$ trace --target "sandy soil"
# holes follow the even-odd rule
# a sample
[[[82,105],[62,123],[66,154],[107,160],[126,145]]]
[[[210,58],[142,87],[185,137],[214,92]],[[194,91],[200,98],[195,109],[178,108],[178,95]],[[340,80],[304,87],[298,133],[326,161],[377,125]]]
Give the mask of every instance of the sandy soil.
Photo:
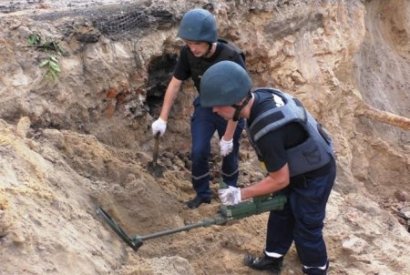
[[[185,85],[174,106],[167,133],[160,141],[159,165],[166,169],[162,177],[155,177],[148,168],[154,145],[149,126],[158,113],[164,86],[168,81],[180,44],[175,38],[178,19],[189,8],[205,5],[206,1],[133,1],[132,7],[138,7],[128,13],[128,1],[122,6],[106,6],[114,1],[0,1],[0,234],[0,274],[265,274],[251,271],[241,263],[246,252],[260,253],[264,247],[267,213],[232,222],[224,226],[211,226],[149,240],[136,252],[119,239],[95,211],[100,205],[113,216],[130,235],[145,235],[166,229],[176,228],[214,216],[220,207],[217,195],[220,159],[217,150],[217,139],[212,140],[213,157],[210,161],[214,178],[211,184],[214,196],[212,203],[194,210],[188,209],[183,203],[194,195],[190,180],[190,150],[189,119],[194,92],[191,82]],[[410,207],[409,98],[410,51],[409,46],[410,5],[407,0],[328,1],[221,1],[213,5],[221,36],[230,38],[245,50],[248,66],[257,86],[273,85],[297,95],[332,134],[337,152],[338,176],[328,204],[325,233],[331,263],[330,274],[410,274],[410,236],[403,210]],[[240,184],[245,185],[262,178],[263,173],[244,135],[241,146]],[[301,266],[293,246],[286,258],[283,274],[301,274]],[[46,78],[47,69],[38,65],[52,56],[56,56],[61,72],[56,81]],[[60,46],[46,50],[28,44],[28,36],[38,34],[46,41],[55,41]],[[121,25],[125,32],[113,34],[108,27]]]

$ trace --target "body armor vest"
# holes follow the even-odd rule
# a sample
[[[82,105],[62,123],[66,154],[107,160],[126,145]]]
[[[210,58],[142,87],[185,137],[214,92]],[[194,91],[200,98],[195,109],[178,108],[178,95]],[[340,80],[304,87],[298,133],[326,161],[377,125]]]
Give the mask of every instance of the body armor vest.
[[[308,138],[300,144],[286,150],[288,160],[288,164],[291,177],[299,175],[321,168],[329,162],[333,155],[332,141],[328,134],[303,106],[300,101],[287,94],[275,89],[267,88],[261,88],[272,93],[282,98],[284,102],[283,106],[268,109],[260,113],[247,128],[248,135],[251,143],[258,155],[259,159],[263,159],[261,151],[257,146],[257,141],[271,131],[276,130],[281,127],[292,122],[297,122],[303,127],[308,134]]]

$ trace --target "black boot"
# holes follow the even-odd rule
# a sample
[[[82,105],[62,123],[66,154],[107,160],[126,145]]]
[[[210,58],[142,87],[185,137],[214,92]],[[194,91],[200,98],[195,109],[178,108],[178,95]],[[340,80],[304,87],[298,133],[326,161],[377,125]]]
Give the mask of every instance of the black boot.
[[[329,267],[329,261],[327,261],[326,266],[327,267],[323,270],[324,269],[314,268],[307,268],[303,267],[303,274],[306,275],[326,275]]]
[[[283,257],[277,258],[267,256],[264,252],[264,255],[260,257],[256,257],[248,254],[244,256],[244,264],[247,266],[257,270],[264,270],[269,271],[274,273],[272,274],[280,274],[283,262]]]
[[[211,201],[211,199],[209,198],[202,198],[198,196],[197,195],[194,199],[190,200],[186,203],[187,207],[192,209],[197,208],[203,203],[207,203],[208,205]]]

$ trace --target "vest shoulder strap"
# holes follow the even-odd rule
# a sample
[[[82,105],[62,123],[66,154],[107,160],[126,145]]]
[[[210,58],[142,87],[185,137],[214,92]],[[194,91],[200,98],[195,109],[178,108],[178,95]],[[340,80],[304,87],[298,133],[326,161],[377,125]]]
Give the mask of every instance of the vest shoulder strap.
[[[244,63],[245,63],[246,59],[244,52],[234,43],[231,41],[224,38],[218,38],[217,41],[224,44],[229,48],[235,52],[240,55]]]

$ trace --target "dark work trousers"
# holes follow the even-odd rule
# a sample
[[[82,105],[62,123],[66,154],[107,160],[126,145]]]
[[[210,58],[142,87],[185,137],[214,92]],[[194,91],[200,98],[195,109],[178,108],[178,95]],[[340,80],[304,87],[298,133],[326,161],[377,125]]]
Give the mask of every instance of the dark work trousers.
[[[192,183],[197,195],[202,198],[211,198],[212,194],[209,185],[210,178],[209,161],[211,150],[211,140],[216,130],[220,138],[224,135],[227,125],[227,121],[215,113],[212,112],[212,108],[204,108],[200,106],[198,97],[194,101],[194,112],[191,119],[192,151],[191,150],[192,170]],[[238,177],[238,165],[239,141],[244,125],[244,120],[239,120],[233,139],[234,146],[233,150],[230,154],[223,158],[222,165],[222,176],[225,183],[232,186],[236,186]]]
[[[310,176],[303,176],[303,181],[296,183],[291,182],[289,186],[283,190],[279,192],[286,195],[288,199],[284,209],[280,211],[271,211],[268,222],[266,244],[266,251],[278,253],[284,255],[287,253],[293,241],[302,264],[308,267],[320,267],[326,265],[328,259],[327,256],[326,246],[323,237],[322,232],[326,206],[336,175],[336,165],[333,159],[327,166],[327,172],[320,175]],[[316,268],[310,268],[304,273],[309,274],[327,274]]]

